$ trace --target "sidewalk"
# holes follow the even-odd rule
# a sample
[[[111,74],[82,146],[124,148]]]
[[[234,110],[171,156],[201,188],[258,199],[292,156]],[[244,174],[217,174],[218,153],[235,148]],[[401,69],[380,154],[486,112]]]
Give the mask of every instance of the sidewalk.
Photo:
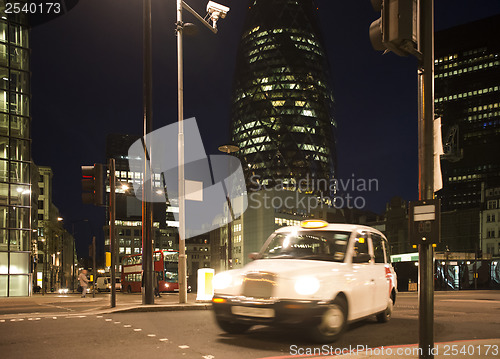
[[[69,293],[64,295],[52,293],[43,295],[37,294],[30,297],[18,297],[0,298],[0,318],[8,318],[33,315],[43,316],[54,315],[102,314],[124,312],[146,312],[167,311],[190,310],[206,310],[211,308],[211,302],[196,302],[196,293],[188,293],[187,298],[187,303],[180,304],[179,301],[178,293],[162,293],[161,297],[154,300],[155,305],[142,305],[142,297],[140,293],[134,294],[127,294],[118,292],[116,296],[116,307],[110,308],[111,297],[109,293],[97,293],[93,299],[91,292],[83,299],[80,294],[73,294]]]

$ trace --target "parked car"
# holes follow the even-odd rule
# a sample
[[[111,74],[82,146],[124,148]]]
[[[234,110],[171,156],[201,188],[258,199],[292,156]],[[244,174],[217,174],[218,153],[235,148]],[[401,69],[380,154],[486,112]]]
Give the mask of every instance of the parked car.
[[[254,260],[242,268],[219,273],[213,279],[214,288],[213,307],[216,320],[221,329],[229,333],[243,333],[254,325],[295,326],[303,330],[316,342],[325,343],[334,341],[342,335],[347,323],[374,315],[380,323],[389,321],[396,298],[397,279],[389,260],[387,239],[380,231],[365,226],[344,224],[331,224],[317,220],[302,221],[300,226],[280,228],[267,239],[260,252],[250,255]]]
[[[110,291],[111,289],[111,277],[98,277],[96,283],[96,288],[99,292],[106,291]],[[121,290],[121,286],[120,279],[116,277],[115,287],[117,291]]]

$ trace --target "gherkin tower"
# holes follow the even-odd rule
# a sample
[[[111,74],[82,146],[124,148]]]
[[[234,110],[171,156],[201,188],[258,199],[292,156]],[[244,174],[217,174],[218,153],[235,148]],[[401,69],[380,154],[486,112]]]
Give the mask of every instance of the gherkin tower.
[[[249,187],[255,187],[257,182],[261,185],[284,184],[307,193],[324,192],[335,175],[336,157],[334,134],[335,122],[332,115],[333,97],[329,81],[328,63],[316,15],[317,10],[312,0],[251,0],[238,50],[232,102],[231,139],[240,149],[237,154],[242,162]]]

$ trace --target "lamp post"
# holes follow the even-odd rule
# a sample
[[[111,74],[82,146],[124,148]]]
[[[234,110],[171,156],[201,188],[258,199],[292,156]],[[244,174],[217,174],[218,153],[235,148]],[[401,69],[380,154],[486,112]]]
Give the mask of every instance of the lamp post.
[[[227,252],[226,254],[227,260],[227,264],[226,262],[227,269],[232,269],[232,237],[231,220],[228,220],[227,227],[227,244],[226,248]],[[239,147],[235,145],[228,144],[228,145],[219,146],[218,150],[229,155],[238,151],[239,151]],[[227,203],[228,207],[229,216],[234,219],[234,215],[231,204],[229,196],[225,187],[224,183],[222,182],[226,196]]]
[[[183,32],[185,24],[182,22],[183,8],[192,14],[204,25],[210,29],[213,33],[217,33],[217,19],[224,18],[229,10],[229,8],[211,1],[207,5],[207,12],[208,22],[182,0],[176,0],[176,6],[177,20],[176,24],[177,46],[178,84],[178,183],[179,221],[179,265],[178,269],[179,293],[179,303],[187,303],[187,275],[185,245],[185,188],[184,165],[184,130],[183,121],[184,119],[183,110]],[[208,21],[212,21],[211,25]]]

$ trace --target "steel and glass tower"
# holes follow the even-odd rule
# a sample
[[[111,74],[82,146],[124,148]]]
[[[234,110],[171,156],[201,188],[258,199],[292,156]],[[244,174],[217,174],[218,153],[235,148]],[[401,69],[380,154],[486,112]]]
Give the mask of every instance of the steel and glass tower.
[[[234,85],[231,130],[232,141],[241,148],[237,154],[243,164],[248,185],[252,187],[257,181],[262,184],[282,183],[303,192],[317,193],[326,190],[325,185],[335,176],[336,157],[333,133],[335,122],[332,116],[333,97],[329,82],[328,63],[319,28],[315,5],[312,0],[251,0],[238,52]]]
[[[28,24],[25,14],[5,14],[6,1],[0,1],[0,156],[0,297],[9,296],[26,296],[29,292],[29,284],[31,240],[31,177],[30,128],[30,88],[29,83],[30,75],[29,60],[30,52],[28,44]]]
[[[445,146],[445,154],[442,158],[443,186],[440,196],[445,210],[458,210],[470,208],[479,208],[481,201],[481,187],[491,188],[500,186],[500,43],[497,35],[500,30],[500,15],[491,17],[438,32],[436,35],[435,60],[436,113],[442,117],[443,133],[443,142]]]

